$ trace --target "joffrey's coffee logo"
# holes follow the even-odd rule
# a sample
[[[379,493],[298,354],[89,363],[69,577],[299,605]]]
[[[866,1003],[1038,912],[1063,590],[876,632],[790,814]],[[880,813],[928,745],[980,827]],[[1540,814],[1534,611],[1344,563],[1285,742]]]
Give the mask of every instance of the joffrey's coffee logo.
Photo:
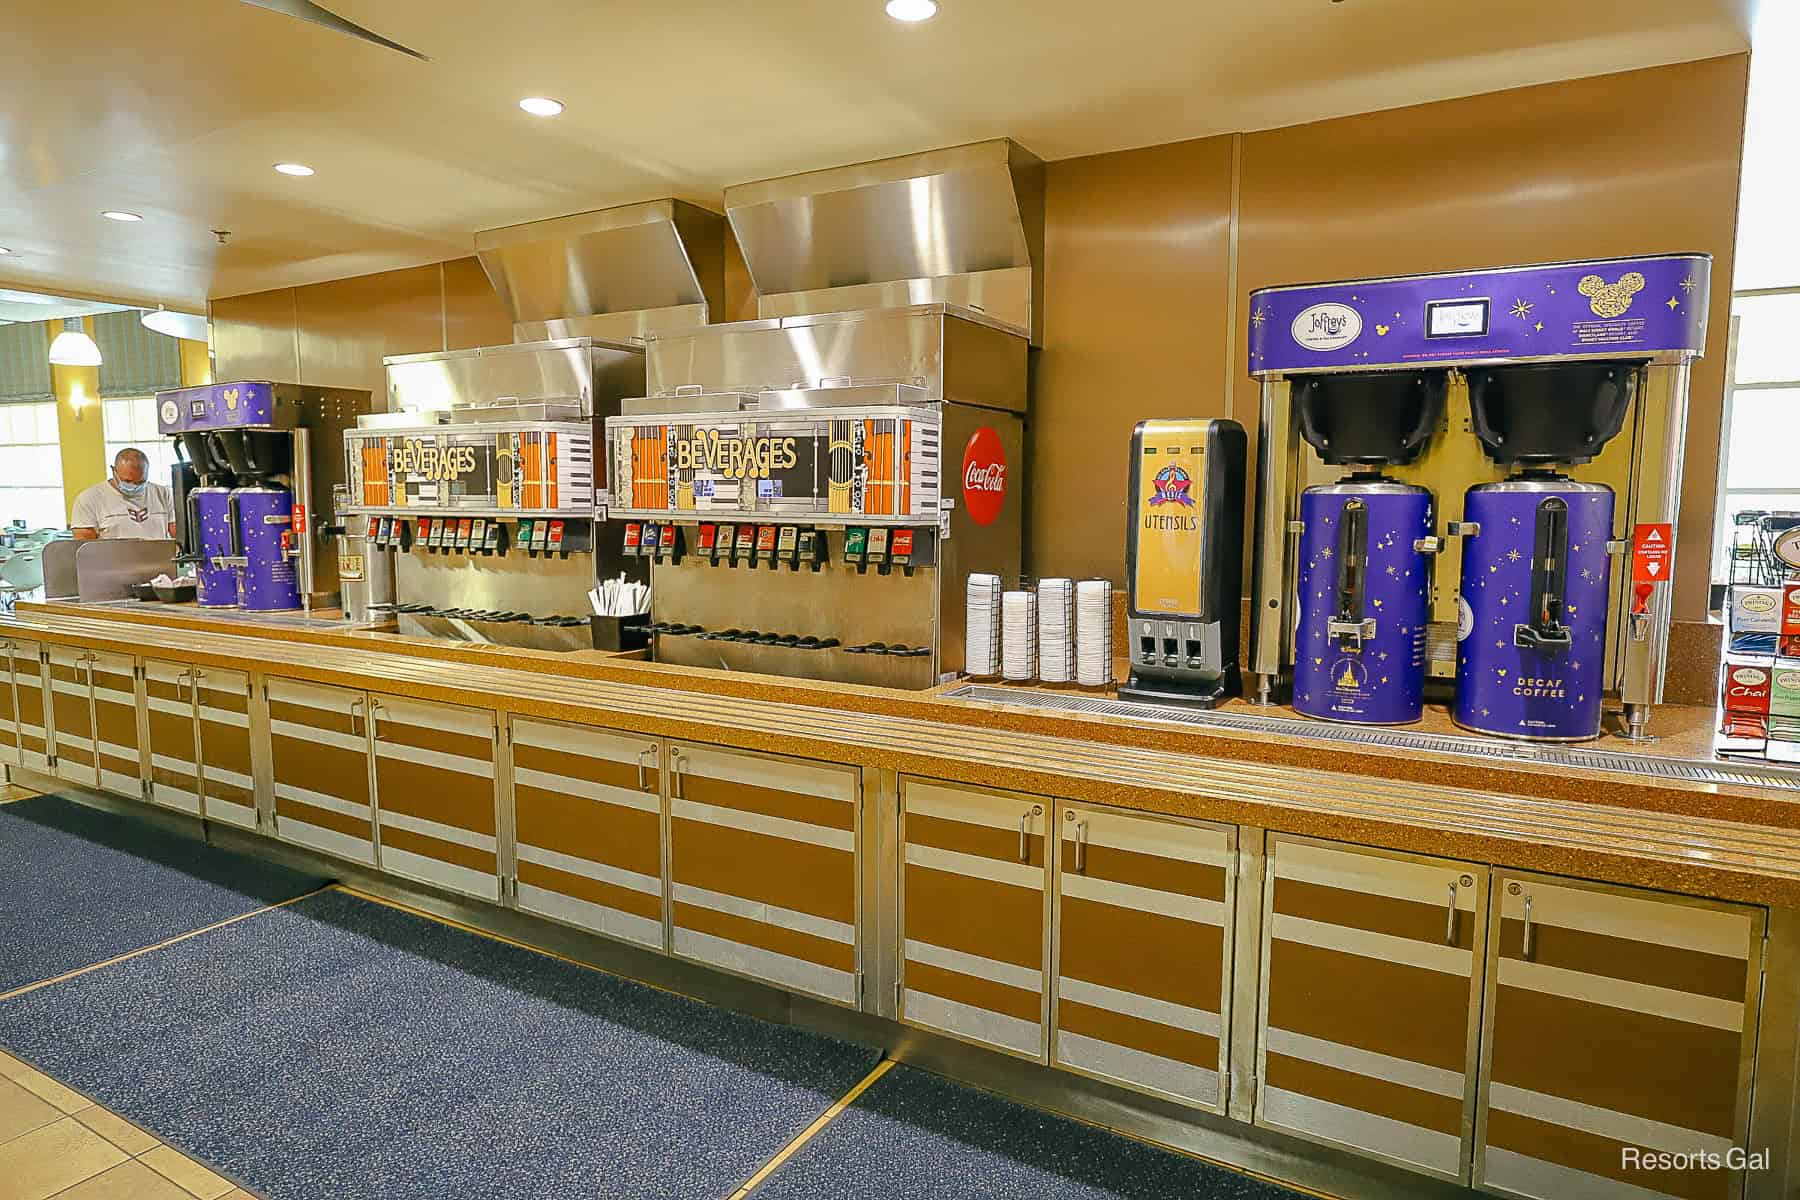
[[[1339,349],[1349,345],[1359,337],[1363,326],[1361,314],[1347,305],[1335,302],[1327,302],[1310,306],[1297,315],[1291,325],[1291,336],[1296,343],[1305,349],[1322,352]]]
[[[723,477],[737,479],[769,479],[775,471],[789,469],[797,465],[797,441],[796,437],[756,436],[725,438],[716,430],[695,430],[692,438],[674,441],[675,470],[699,470]]]
[[[477,466],[476,449],[472,446],[444,446],[414,438],[407,438],[391,450],[391,467],[397,473],[438,482],[455,481],[473,472]]]

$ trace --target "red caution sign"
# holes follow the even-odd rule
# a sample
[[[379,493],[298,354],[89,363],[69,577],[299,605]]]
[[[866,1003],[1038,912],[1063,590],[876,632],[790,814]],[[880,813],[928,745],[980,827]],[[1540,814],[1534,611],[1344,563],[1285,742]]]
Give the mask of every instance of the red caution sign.
[[[1668,523],[1637,524],[1633,539],[1633,581],[1639,583],[1656,583],[1666,581],[1670,576],[1672,557],[1673,525]]]
[[[292,529],[297,534],[303,534],[307,532],[307,508],[301,504],[293,504],[292,509]]]

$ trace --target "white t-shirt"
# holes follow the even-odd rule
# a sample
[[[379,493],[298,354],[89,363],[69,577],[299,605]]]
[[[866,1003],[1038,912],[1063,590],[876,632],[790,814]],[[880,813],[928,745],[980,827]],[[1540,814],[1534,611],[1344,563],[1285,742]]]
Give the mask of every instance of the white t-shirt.
[[[170,538],[169,527],[174,519],[172,493],[166,485],[150,483],[137,498],[127,498],[108,480],[92,485],[79,494],[73,508],[71,528],[95,528],[100,539],[133,539],[152,540]]]

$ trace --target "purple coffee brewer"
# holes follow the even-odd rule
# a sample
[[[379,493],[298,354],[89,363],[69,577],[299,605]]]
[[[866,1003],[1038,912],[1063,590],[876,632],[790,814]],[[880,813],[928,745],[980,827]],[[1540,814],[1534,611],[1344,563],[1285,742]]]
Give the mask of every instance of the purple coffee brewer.
[[[1600,735],[1614,533],[1615,494],[1607,486],[1573,481],[1556,468],[1588,461],[1621,431],[1639,376],[1635,363],[1620,361],[1498,367],[1468,371],[1473,429],[1492,460],[1519,468],[1511,479],[1470,487],[1465,498],[1454,721],[1466,729],[1502,736],[1547,741],[1583,741]]]
[[[1248,668],[1258,704],[1279,704],[1292,684],[1295,708],[1308,716],[1363,723],[1402,721],[1419,712],[1408,689],[1417,675],[1358,669],[1410,660],[1411,642],[1370,649],[1370,640],[1398,636],[1415,611],[1384,582],[1434,564],[1423,650],[1425,695],[1469,731],[1510,738],[1579,740],[1599,733],[1602,700],[1623,707],[1622,737],[1642,739],[1661,696],[1677,590],[1666,568],[1625,580],[1623,541],[1665,536],[1679,522],[1690,365],[1707,343],[1711,259],[1702,253],[1658,255],[1482,267],[1259,288],[1247,298],[1247,364],[1261,388],[1253,622]],[[1394,435],[1411,409],[1378,391],[1430,376],[1447,380],[1443,417],[1415,458],[1389,458],[1359,422]],[[1440,528],[1411,548],[1402,530],[1430,520]],[[1402,484],[1429,492],[1432,516],[1424,513]],[[1319,473],[1320,459],[1348,469],[1335,483]],[[1410,618],[1384,626],[1382,616],[1403,608]]]
[[[196,568],[199,604],[209,607],[235,606],[261,612],[332,608],[338,603],[337,526],[331,507],[334,488],[343,483],[344,459],[337,449],[343,433],[371,408],[368,391],[241,379],[157,393],[158,430],[175,440],[181,454],[172,476],[181,563]]]
[[[1447,379],[1445,371],[1391,371],[1317,376],[1295,383],[1293,394],[1302,435],[1327,464],[1351,466],[1351,473],[1333,484],[1306,488],[1299,499],[1301,529],[1296,576],[1296,632],[1293,707],[1304,716],[1358,724],[1395,725],[1418,721],[1423,707],[1432,559],[1436,544],[1433,497],[1427,489],[1382,477],[1381,467],[1412,462],[1443,419]]]

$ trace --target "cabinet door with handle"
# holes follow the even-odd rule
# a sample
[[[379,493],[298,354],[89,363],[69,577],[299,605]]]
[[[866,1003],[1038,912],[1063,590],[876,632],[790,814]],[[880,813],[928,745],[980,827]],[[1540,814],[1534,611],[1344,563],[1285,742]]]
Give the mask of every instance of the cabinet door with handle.
[[[254,831],[258,826],[250,720],[251,679],[245,672],[208,666],[196,672],[194,680],[198,709],[200,764],[199,780],[204,799],[205,818]]]
[[[51,646],[46,652],[51,753],[57,778],[89,787],[98,787],[96,749],[93,734],[93,705],[91,675],[93,654],[78,648]]]
[[[201,811],[195,702],[194,695],[196,669],[187,665],[151,659],[144,663],[145,704],[150,754],[150,798],[153,803],[198,815]]]
[[[1765,915],[1761,909],[1499,870],[1491,926],[1475,1183],[1488,1190],[1532,1198],[1672,1196],[1688,1200],[1724,1200],[1741,1194],[1743,1172],[1729,1169],[1655,1169],[1626,1161],[1627,1150],[1717,1154],[1722,1162],[1745,1145]]]
[[[1056,824],[1059,844],[1053,925],[1056,942],[1052,1061],[1056,1065],[1214,1111],[1224,1111],[1228,1020],[1236,829],[1151,816],[1083,804],[1063,803]]]
[[[12,705],[16,727],[17,758],[12,761],[26,769],[42,773],[48,771],[49,739],[47,693],[45,689],[46,669],[43,660],[43,648],[39,643],[17,639],[0,642],[0,651],[6,654],[11,666],[10,674]]]
[[[516,717],[511,720],[517,907],[659,950],[665,949],[663,865],[661,745],[655,739],[542,720]]]
[[[19,708],[14,657],[16,653],[21,653],[21,643],[11,638],[0,638],[0,765],[23,766],[20,738]],[[39,666],[34,648],[30,663],[31,672],[36,673]]]
[[[906,777],[900,782],[903,859],[900,892],[901,962],[900,1020],[1041,1061],[1046,1051],[1048,888],[1049,869],[1045,843],[1052,802],[1042,798]]]
[[[144,799],[142,743],[139,730],[136,661],[130,656],[95,651],[91,656],[90,668],[92,687],[94,733],[99,787],[103,790],[138,801]]]
[[[1260,1124],[1465,1183],[1472,1137],[1475,1052],[1479,1033],[1480,966],[1485,939],[1486,868],[1273,834],[1268,835],[1256,1120]]]
[[[375,741],[376,811],[380,829],[380,863],[382,870],[492,901],[500,900],[500,887],[495,748],[497,719],[492,711],[373,695],[371,713]]]
[[[270,722],[270,750],[277,838],[365,865],[376,863],[366,694],[357,690],[272,678],[265,683]]]
[[[670,746],[670,812],[671,950],[679,956],[843,1004],[858,1003],[858,847],[860,772],[854,768],[688,743]]]

